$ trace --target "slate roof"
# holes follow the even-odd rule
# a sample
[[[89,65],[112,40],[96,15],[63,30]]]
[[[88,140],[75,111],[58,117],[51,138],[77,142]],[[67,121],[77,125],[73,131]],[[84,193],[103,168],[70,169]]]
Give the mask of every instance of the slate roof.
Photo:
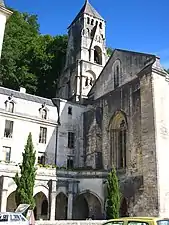
[[[84,14],[86,14],[90,16],[94,16],[93,17],[104,21],[104,20],[101,16],[93,7],[89,2],[90,1],[86,0],[85,3],[78,14],[77,15],[69,27],[74,23]]]
[[[33,95],[26,93],[21,93],[21,92],[6,88],[2,87],[0,87],[0,94],[7,95],[7,96],[11,96],[11,95],[15,98],[17,98],[29,101],[36,102],[42,104],[46,103],[46,105],[51,106],[55,107],[54,106],[54,104],[53,104],[51,99],[49,99]]]
[[[0,6],[5,6],[4,0],[0,0]]]

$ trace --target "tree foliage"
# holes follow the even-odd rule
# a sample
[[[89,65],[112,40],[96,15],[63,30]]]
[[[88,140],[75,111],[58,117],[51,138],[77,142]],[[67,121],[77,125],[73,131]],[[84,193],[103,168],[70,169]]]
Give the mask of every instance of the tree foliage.
[[[67,46],[67,35],[57,36],[53,37],[49,35],[41,35],[39,32],[39,26],[36,15],[30,15],[26,13],[21,13],[13,10],[13,15],[9,19],[7,23],[4,38],[4,42],[2,52],[2,56],[0,66],[0,81],[3,86],[13,89],[18,90],[21,86],[26,88],[28,93],[39,95],[45,97],[51,98],[55,96],[56,92],[57,85],[57,81],[61,73],[64,64]]]
[[[121,197],[119,185],[118,179],[117,177],[115,168],[113,168],[111,172],[108,174],[107,185],[107,204],[106,211],[107,219],[112,219],[119,218],[119,214],[120,208]]]
[[[113,49],[109,47],[107,49],[107,54],[109,58],[112,54],[113,53]]]
[[[33,142],[32,141],[32,137],[31,133],[29,133],[26,146],[24,152],[22,153],[23,159],[22,164],[20,167],[21,177],[17,172],[14,178],[14,180],[17,186],[15,197],[16,202],[17,206],[20,204],[30,204],[30,207],[33,209],[35,205],[34,199],[33,196],[33,192],[35,181],[36,171],[35,167],[36,153],[34,150]]]

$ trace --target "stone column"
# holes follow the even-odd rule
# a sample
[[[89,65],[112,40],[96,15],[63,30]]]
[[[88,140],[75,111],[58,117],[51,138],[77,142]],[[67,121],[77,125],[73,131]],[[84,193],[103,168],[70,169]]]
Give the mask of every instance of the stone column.
[[[56,208],[56,190],[57,192],[56,187],[56,180],[50,180],[50,185],[49,183],[50,189],[50,194],[49,192],[50,200],[50,205],[49,203],[50,208],[49,210],[50,214],[48,215],[50,215],[49,219],[53,221],[55,220]]]
[[[73,197],[74,187],[73,189],[74,185],[74,183],[71,179],[68,183],[68,199],[67,214],[67,219],[70,220],[72,219],[73,207]]]
[[[8,185],[8,178],[3,176],[1,178],[2,189],[1,190],[1,200],[0,211],[2,212],[6,212],[7,203],[7,199]]]
[[[51,192],[50,197],[50,202],[51,200],[50,204],[51,202],[50,207],[50,220],[54,221],[55,220],[56,206],[56,190],[55,192]]]

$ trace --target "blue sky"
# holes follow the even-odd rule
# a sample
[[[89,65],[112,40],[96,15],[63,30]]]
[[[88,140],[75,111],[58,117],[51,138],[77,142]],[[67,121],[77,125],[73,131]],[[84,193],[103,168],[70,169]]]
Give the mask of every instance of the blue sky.
[[[118,48],[151,53],[156,54],[161,57],[161,62],[165,67],[169,68],[169,0],[97,0],[90,0],[90,2],[106,21],[107,46],[114,48]],[[7,5],[23,12],[26,12],[38,15],[41,33],[53,35],[61,34],[65,34],[68,26],[82,7],[84,0],[43,0],[6,0]]]

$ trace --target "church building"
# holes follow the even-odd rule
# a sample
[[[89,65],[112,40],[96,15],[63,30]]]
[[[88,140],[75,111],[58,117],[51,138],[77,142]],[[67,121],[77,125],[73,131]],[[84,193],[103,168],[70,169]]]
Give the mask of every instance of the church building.
[[[169,101],[169,76],[160,64],[160,58],[152,54],[143,53],[120,49],[113,49],[112,55],[108,57],[106,49],[106,24],[104,19],[94,8],[88,0],[86,0],[82,8],[68,28],[68,43],[66,59],[56,96],[52,100],[30,95],[22,88],[20,92],[0,87],[0,110],[0,152],[6,151],[6,147],[10,146],[11,155],[20,137],[14,134],[11,138],[4,136],[4,124],[7,119],[19,121],[22,126],[27,123],[27,129],[21,133],[25,142],[28,131],[34,134],[33,138],[37,154],[37,164],[43,164],[43,168],[38,166],[34,193],[36,201],[36,219],[60,220],[73,219],[85,220],[86,218],[103,219],[105,215],[106,205],[106,179],[109,171],[115,166],[119,180],[122,195],[120,212],[120,216],[167,216],[169,212],[169,165],[168,161],[169,155],[169,109],[167,105]],[[16,186],[12,178],[19,168],[8,158],[8,164],[3,161],[0,153],[0,176],[1,210],[13,210],[15,206],[14,197]],[[2,44],[6,20],[11,13],[0,0],[0,53]],[[23,104],[30,109],[32,104],[33,110],[22,112],[20,111]],[[15,149],[21,157],[23,145],[19,149]],[[45,143],[38,142],[46,136]],[[36,136],[40,129],[40,139]],[[49,131],[49,136],[43,133]],[[45,164],[52,165],[45,168]],[[13,105],[15,110],[10,110]],[[8,124],[8,130],[12,127]],[[15,156],[13,161],[17,161]]]

